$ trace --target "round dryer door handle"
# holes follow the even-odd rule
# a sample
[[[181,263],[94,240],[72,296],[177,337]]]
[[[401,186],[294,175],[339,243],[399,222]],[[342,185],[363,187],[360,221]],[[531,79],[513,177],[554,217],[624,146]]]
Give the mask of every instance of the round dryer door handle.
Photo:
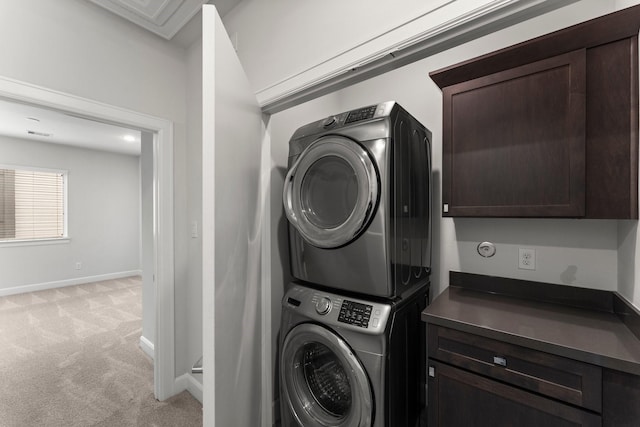
[[[374,214],[379,196],[379,182],[377,170],[366,149],[356,142],[345,137],[333,136],[325,136],[312,143],[302,152],[289,170],[285,178],[283,193],[283,201],[285,214],[289,221],[300,233],[303,238],[314,246],[327,249],[339,247],[347,244],[360,235],[369,223]],[[334,156],[342,158],[350,165],[357,178],[359,189],[355,207],[345,222],[333,228],[320,228],[301,217],[303,213],[300,204],[300,195],[296,196],[295,192],[300,183],[297,175],[299,171],[303,174],[314,165],[317,160],[328,156]]]
[[[295,212],[293,211],[292,200],[293,183],[294,173],[297,163],[297,161],[287,174],[285,179],[283,191],[283,198],[285,214],[288,219],[294,226],[297,222],[297,218]]]

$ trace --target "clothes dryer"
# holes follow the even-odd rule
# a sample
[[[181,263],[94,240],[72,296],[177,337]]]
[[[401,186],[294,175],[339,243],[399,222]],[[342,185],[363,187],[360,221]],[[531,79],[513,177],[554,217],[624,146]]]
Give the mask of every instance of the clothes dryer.
[[[283,298],[279,350],[281,427],[374,427],[423,426],[425,421],[426,403],[426,337],[425,324],[419,318],[426,305],[428,297],[428,284],[414,287],[414,291],[406,299],[372,301],[318,290],[296,284],[291,287]]]
[[[431,267],[431,133],[400,105],[391,101],[334,115],[299,128],[290,139],[288,167],[283,194],[284,208],[289,224],[291,274],[299,280],[335,289],[388,298],[399,296],[416,284],[426,280]]]

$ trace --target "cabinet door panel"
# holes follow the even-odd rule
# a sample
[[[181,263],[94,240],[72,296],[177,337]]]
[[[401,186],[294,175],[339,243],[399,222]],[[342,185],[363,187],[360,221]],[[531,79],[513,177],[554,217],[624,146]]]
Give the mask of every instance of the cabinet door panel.
[[[503,216],[520,217],[553,216],[578,217],[585,214],[585,50],[580,50],[444,88],[443,139],[443,214],[453,216]]]
[[[611,370],[605,370],[603,376],[603,425],[606,427],[637,427],[640,423],[640,407],[638,404],[640,401],[640,377],[633,375]]]
[[[556,427],[583,426],[594,427],[603,425],[600,416],[497,382],[469,372],[430,360],[430,369],[434,368],[434,377],[429,378],[429,427],[489,427],[529,427],[552,426]]]

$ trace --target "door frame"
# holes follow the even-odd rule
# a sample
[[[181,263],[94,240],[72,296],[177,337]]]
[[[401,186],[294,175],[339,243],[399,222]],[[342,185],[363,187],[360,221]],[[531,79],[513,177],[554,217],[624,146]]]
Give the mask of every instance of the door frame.
[[[173,203],[173,125],[171,121],[111,105],[0,76],[0,97],[20,102],[32,104],[65,112],[89,119],[153,132],[153,205],[155,302],[154,379],[154,395],[159,400],[164,400],[175,394],[174,293],[174,226]]]

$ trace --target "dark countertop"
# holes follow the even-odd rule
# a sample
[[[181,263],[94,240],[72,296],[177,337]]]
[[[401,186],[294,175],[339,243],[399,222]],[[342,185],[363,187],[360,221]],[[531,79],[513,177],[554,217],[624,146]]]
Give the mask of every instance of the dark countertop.
[[[515,297],[490,293],[451,285],[422,312],[422,320],[431,324],[452,328],[490,338],[505,341],[510,343],[633,374],[640,375],[640,341],[616,313],[565,306],[560,304],[529,300]]]

